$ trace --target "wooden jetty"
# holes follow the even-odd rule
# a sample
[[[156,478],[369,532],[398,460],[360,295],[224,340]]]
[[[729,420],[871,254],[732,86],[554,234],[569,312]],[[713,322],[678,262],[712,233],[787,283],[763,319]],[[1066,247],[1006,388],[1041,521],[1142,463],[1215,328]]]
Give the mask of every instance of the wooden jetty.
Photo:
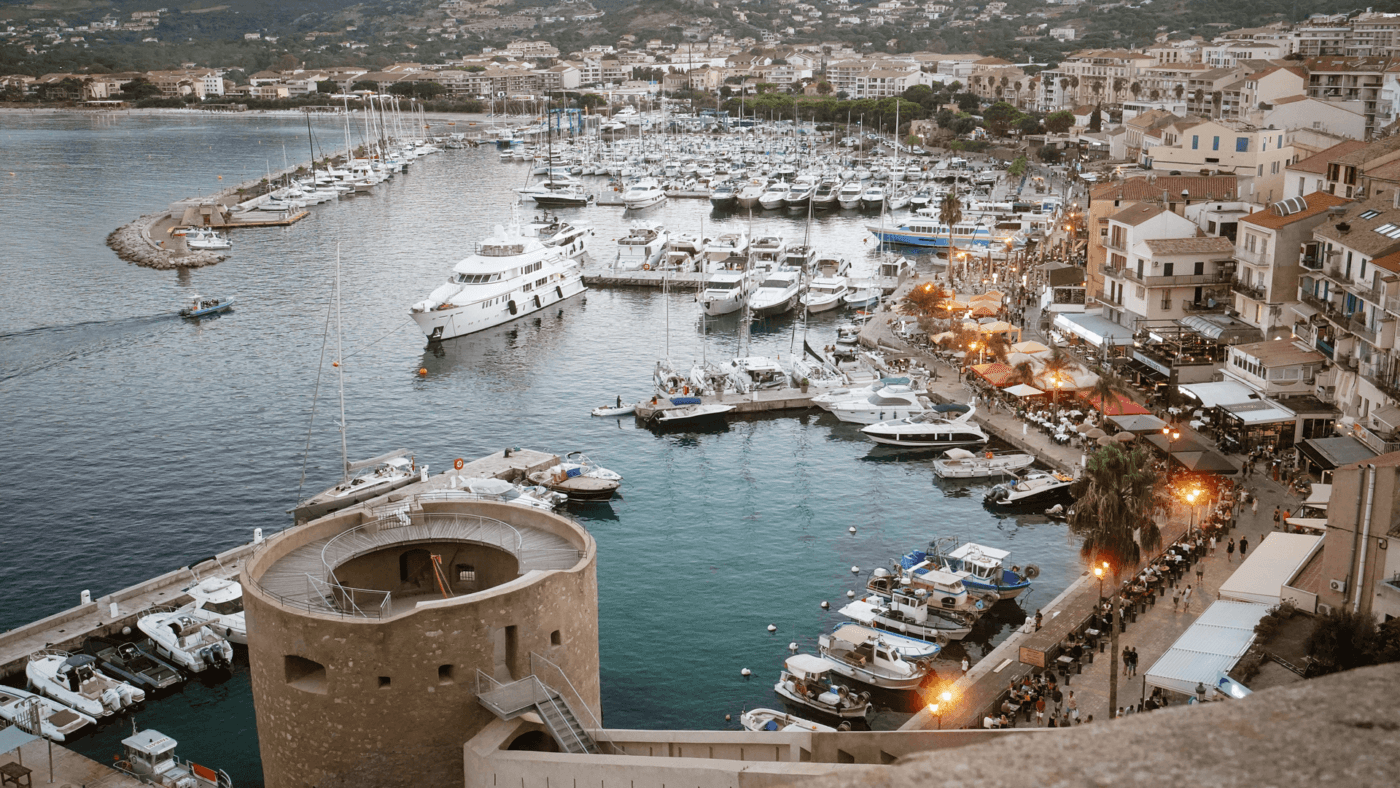
[[[806,392],[796,388],[778,388],[755,391],[745,394],[733,392],[701,397],[703,404],[721,404],[734,406],[734,413],[753,413],[786,410],[803,410],[813,407],[812,399],[824,390],[810,389]],[[658,398],[654,404],[650,399],[637,404],[635,414],[638,419],[648,420],[660,412],[686,406],[673,404],[668,398]]]

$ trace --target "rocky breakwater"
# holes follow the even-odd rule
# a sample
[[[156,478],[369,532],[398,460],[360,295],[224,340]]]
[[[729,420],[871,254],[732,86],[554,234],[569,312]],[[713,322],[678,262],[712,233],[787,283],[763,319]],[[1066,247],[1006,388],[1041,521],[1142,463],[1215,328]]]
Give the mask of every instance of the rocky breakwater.
[[[107,237],[107,243],[121,259],[145,267],[164,270],[210,266],[226,259],[227,255],[205,250],[191,251],[181,248],[166,248],[175,246],[175,238],[168,242],[155,242],[151,236],[151,228],[168,217],[168,212],[143,216],[118,228]]]

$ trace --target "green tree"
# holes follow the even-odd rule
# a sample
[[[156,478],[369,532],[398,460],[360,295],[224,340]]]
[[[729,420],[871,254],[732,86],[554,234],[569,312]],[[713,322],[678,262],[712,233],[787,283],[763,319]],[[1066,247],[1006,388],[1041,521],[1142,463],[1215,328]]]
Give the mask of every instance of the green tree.
[[[333,94],[339,92],[339,84],[333,80],[323,80],[316,83],[318,93]]]
[[[1095,133],[1102,131],[1102,114],[1100,106],[1096,105],[1090,117],[1089,121],[1088,130]]]
[[[1120,575],[1135,569],[1145,551],[1150,554],[1160,547],[1161,535],[1153,516],[1157,503],[1159,477],[1154,460],[1146,446],[1128,448],[1114,441],[1090,455],[1083,474],[1070,488],[1075,504],[1069,523],[1071,531],[1082,538],[1081,553],[1093,570],[1106,580],[1111,579],[1113,618],[1111,622],[1109,688],[1109,709],[1117,709],[1117,682],[1118,634],[1122,626],[1118,619]]]
[[[1056,134],[1063,134],[1067,133],[1074,123],[1074,116],[1072,112],[1068,110],[1061,110],[1048,115],[1044,120],[1044,125],[1047,131]]]
[[[1048,145],[1040,147],[1037,153],[1037,157],[1043,162],[1049,164],[1055,164],[1060,162],[1062,158],[1061,151],[1057,148]]]
[[[974,93],[961,93],[956,96],[956,102],[960,110],[964,112],[976,112],[980,107],[980,100]]]
[[[137,77],[124,85],[118,96],[124,100],[133,101],[162,96],[160,89],[144,77]]]
[[[1025,155],[1020,155],[1007,167],[1007,173],[1015,177],[1022,177],[1026,172],[1028,167],[1028,163]]]
[[[1118,394],[1126,394],[1128,387],[1124,380],[1111,372],[1106,372],[1099,376],[1097,381],[1089,388],[1088,392],[1091,399],[1098,398],[1100,410],[1106,414],[1111,404],[1116,402]]]
[[[825,96],[831,94],[833,90],[833,86],[827,81],[823,80],[817,84],[816,91],[817,89],[818,94]]]
[[[378,93],[379,89],[379,83],[371,80],[362,80],[354,83],[351,87],[352,91],[358,91],[367,90]]]
[[[580,95],[577,101],[580,108],[591,109],[601,106],[606,105],[606,100],[602,95],[594,93],[585,93]]]
[[[944,195],[939,204],[939,219],[947,228],[948,237],[947,248],[947,264],[948,286],[951,291],[953,284],[954,253],[955,249],[953,242],[953,226],[962,220],[962,212],[961,203],[955,187]]]
[[[1057,401],[1058,393],[1063,384],[1069,381],[1068,372],[1077,365],[1074,360],[1059,344],[1052,344],[1050,357],[1044,362],[1040,375],[1042,383],[1042,388],[1051,392],[1053,402]]]
[[[922,141],[920,137],[911,133],[905,139],[905,145],[909,147],[918,147],[922,145]]]

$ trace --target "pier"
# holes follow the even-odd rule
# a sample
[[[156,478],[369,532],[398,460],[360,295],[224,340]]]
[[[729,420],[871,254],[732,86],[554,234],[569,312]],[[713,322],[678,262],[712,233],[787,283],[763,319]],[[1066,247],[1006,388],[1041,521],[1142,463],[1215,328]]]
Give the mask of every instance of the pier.
[[[89,759],[59,744],[40,739],[24,744],[9,752],[0,753],[0,772],[18,778],[11,784],[32,786],[39,788],[50,786],[72,788],[76,786],[110,788],[143,788],[147,783],[103,763]],[[27,783],[20,783],[20,779],[28,779]]]
[[[703,285],[710,280],[713,274],[691,271],[644,270],[638,269],[618,269],[605,264],[595,264],[585,268],[581,277],[585,285],[597,287],[613,287],[672,288],[684,291],[690,290],[696,292],[703,290]],[[870,277],[871,281],[887,293],[894,292],[900,284],[898,279],[891,277]],[[713,319],[724,319],[723,315]],[[800,306],[797,310],[800,315]]]
[[[734,392],[703,396],[704,404],[721,404],[734,406],[733,413],[742,414],[786,410],[803,410],[814,407],[811,400],[825,390],[811,389],[807,392],[792,387],[754,391],[746,394]],[[648,421],[660,412],[686,406],[672,404],[668,399],[658,399],[654,406],[649,400],[638,404],[635,413],[637,418]]]

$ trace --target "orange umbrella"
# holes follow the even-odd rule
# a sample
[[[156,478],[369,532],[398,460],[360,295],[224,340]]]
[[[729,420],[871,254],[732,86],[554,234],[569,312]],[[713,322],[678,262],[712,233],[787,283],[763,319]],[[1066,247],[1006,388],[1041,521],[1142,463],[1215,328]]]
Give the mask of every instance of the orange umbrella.
[[[973,317],[993,317],[997,315],[998,309],[994,307],[983,304],[979,304],[974,306],[972,310],[969,314]]]
[[[1014,370],[1006,364],[998,362],[976,365],[972,367],[975,372],[990,384],[997,387],[1003,387],[1010,384],[1015,378]]]

